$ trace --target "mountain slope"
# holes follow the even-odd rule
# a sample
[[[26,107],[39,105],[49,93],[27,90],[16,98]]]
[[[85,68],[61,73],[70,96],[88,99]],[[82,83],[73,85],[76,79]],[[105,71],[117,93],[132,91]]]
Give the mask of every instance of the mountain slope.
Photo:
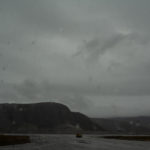
[[[140,117],[130,117],[114,118],[92,118],[93,122],[97,123],[98,124],[102,127],[109,133],[113,133],[130,134],[150,134],[150,117],[148,116],[144,116]]]
[[[89,130],[91,131],[96,130],[100,130],[101,128],[90,120],[88,117],[80,113],[71,112],[69,108],[64,105],[56,103],[36,103],[34,104],[0,104],[0,132],[48,132],[56,130],[71,130],[71,131],[75,130],[76,125],[78,124],[82,130]]]

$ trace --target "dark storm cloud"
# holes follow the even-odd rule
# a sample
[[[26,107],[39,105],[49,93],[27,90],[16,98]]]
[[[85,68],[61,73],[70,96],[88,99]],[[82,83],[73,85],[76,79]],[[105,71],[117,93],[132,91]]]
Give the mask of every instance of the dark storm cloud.
[[[128,37],[128,35],[120,33],[116,33],[115,35],[111,35],[109,38],[103,39],[103,42],[101,41],[102,39],[95,38],[87,42],[84,43],[86,44],[82,47],[80,48],[82,49],[72,56],[78,56],[83,54],[84,56],[84,53],[88,53],[88,55],[87,59],[93,61],[97,61],[98,58],[102,55],[109,50],[113,48],[127,37]]]
[[[1,102],[13,101],[24,102],[48,101],[58,101],[68,105],[73,109],[85,112],[91,115],[99,115],[98,110],[100,107],[102,115],[108,115],[113,112],[112,99],[118,95],[120,100],[113,102],[119,113],[122,109],[127,115],[125,108],[130,105],[130,101],[132,101],[131,107],[137,102],[136,107],[140,108],[141,103],[133,97],[143,97],[143,106],[149,105],[146,95],[150,96],[150,72],[149,68],[150,64],[150,53],[149,49],[150,45],[150,19],[149,21],[150,8],[149,10],[150,0],[93,0],[95,1],[87,0],[51,0],[53,1],[45,0],[42,1],[38,0],[0,0],[0,22],[1,20],[0,30],[0,98]],[[149,113],[143,110],[132,112],[132,108],[128,115],[143,113],[141,114]],[[104,99],[103,96],[109,97]],[[104,111],[106,107],[107,112]]]

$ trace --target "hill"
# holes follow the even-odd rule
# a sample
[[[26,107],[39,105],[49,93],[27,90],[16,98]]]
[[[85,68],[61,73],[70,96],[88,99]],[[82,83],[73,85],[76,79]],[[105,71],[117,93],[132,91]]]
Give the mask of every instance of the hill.
[[[80,113],[75,112],[71,112],[69,108],[64,105],[57,103],[51,103],[47,102],[49,103],[43,103],[23,104],[0,104],[0,132],[15,133],[45,133],[69,131],[72,132],[76,130],[76,124],[77,126],[78,124],[81,129],[81,130],[88,131],[101,130],[101,129],[97,124],[92,122],[91,119],[84,115]]]
[[[148,116],[140,116],[138,117],[128,117],[112,118],[92,118],[93,122],[97,123],[97,124],[101,125],[101,127],[105,129],[108,133],[121,134],[150,134],[150,117]]]

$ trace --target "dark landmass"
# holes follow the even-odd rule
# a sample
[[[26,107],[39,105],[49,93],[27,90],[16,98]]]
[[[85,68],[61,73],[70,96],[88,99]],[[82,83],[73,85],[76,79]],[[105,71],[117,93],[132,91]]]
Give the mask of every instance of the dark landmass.
[[[67,106],[57,103],[52,103],[48,102],[47,103],[43,103],[21,104],[0,104],[0,133],[60,133],[76,133],[77,131],[76,126],[78,126],[80,131],[84,133],[98,134],[102,133],[103,134],[116,134],[145,135],[149,135],[150,133],[150,117],[146,116],[140,117],[133,117],[111,118],[90,118],[85,115],[78,112],[72,112]]]
[[[108,132],[106,133],[113,134],[129,134],[133,135],[134,133],[134,135],[138,134],[143,135],[141,134],[146,135],[144,134],[149,135],[150,133],[150,117],[146,116],[141,116],[143,117],[130,117],[114,118],[92,118],[93,122],[97,123],[98,124]]]
[[[124,140],[133,141],[150,141],[150,136],[141,136],[135,135],[137,136],[103,136],[103,138],[110,139]]]
[[[100,126],[95,123],[93,123],[91,119],[84,115],[80,113],[76,112],[71,112],[69,108],[64,105],[58,103],[54,103],[46,102],[48,103],[43,103],[23,104],[0,104],[0,132],[3,133],[63,133],[63,132],[67,133],[71,133],[76,131],[76,126],[78,125],[82,131],[99,131],[103,130]]]
[[[0,146],[10,145],[23,144],[32,142],[30,141],[30,137],[29,136],[25,136],[21,135],[23,136],[19,135],[0,135]]]

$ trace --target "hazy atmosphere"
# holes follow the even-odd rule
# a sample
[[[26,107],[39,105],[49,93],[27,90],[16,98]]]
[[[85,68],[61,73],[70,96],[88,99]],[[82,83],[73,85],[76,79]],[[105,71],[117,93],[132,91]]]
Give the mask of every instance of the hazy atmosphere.
[[[0,0],[0,103],[8,103],[6,102],[14,103],[49,102],[58,102],[67,105],[72,111],[79,111],[91,117],[131,116],[144,115],[150,115],[150,33],[150,0],[41,0]]]

